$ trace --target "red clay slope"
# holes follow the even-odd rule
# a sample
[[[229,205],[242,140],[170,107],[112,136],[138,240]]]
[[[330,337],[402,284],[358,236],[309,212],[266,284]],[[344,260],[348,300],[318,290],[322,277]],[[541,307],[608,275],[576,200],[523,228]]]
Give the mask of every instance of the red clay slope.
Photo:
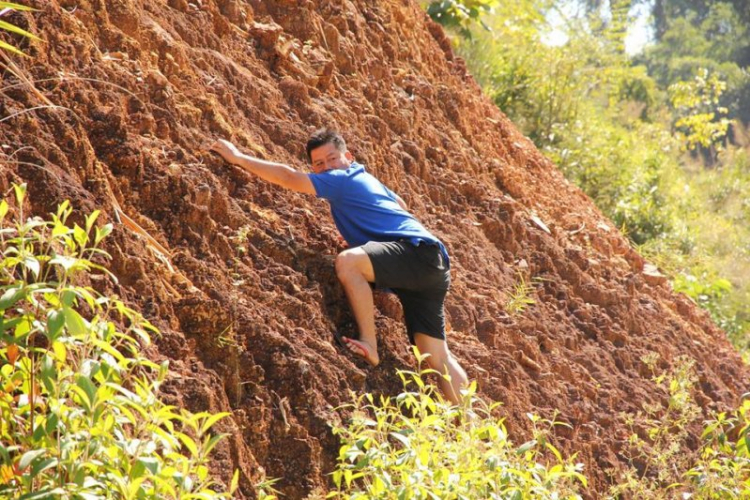
[[[667,284],[648,284],[642,272],[644,263],[614,227],[489,101],[452,51],[444,33],[410,0],[111,0],[37,0],[38,13],[9,18],[43,37],[45,43],[18,42],[33,58],[16,61],[41,94],[34,93],[5,71],[0,116],[22,113],[0,124],[0,188],[6,193],[11,182],[28,181],[34,212],[44,215],[67,197],[84,213],[100,207],[113,221],[113,201],[171,253],[172,272],[137,235],[120,225],[108,245],[120,283],[115,289],[163,330],[150,355],[171,360],[175,375],[165,390],[172,401],[195,410],[230,410],[234,415],[218,427],[232,434],[214,461],[220,477],[227,482],[234,467],[242,468],[242,493],[248,497],[263,467],[290,499],[326,489],[339,446],[327,423],[340,417],[332,408],[349,400],[349,391],[395,394],[400,388],[395,369],[413,366],[398,304],[388,296],[377,296],[381,365],[373,370],[337,350],[330,340],[333,328],[355,328],[332,267],[333,258],[343,247],[323,201],[277,189],[228,167],[204,150],[213,138],[229,137],[250,153],[305,169],[305,138],[317,127],[334,124],[344,132],[356,157],[405,199],[417,216],[446,243],[452,256],[454,284],[447,305],[452,349],[487,398],[502,401],[512,435],[519,443],[528,433],[527,411],[550,417],[556,408],[573,429],[557,436],[566,454],[577,450],[591,480],[590,496],[607,489],[606,469],[622,464],[617,451],[627,433],[616,415],[666,397],[655,389],[641,356],[658,351],[665,369],[681,354],[695,360],[699,378],[695,398],[705,409],[731,408],[750,387],[747,369],[719,329],[685,297],[674,294]],[[504,306],[520,274],[533,286],[534,305],[521,314],[509,315]],[[64,109],[30,110],[44,103],[40,94]]]

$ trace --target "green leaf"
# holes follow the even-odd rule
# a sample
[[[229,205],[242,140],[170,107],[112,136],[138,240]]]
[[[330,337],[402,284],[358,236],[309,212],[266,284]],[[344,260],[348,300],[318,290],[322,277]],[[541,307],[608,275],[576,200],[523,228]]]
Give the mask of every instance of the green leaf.
[[[30,317],[27,315],[23,316],[16,326],[14,332],[14,337],[17,339],[21,339],[28,335],[31,330],[32,324]]]
[[[14,10],[25,11],[36,11],[37,9],[27,6],[15,3],[14,2],[0,1],[0,9],[9,8]]]
[[[141,464],[145,470],[147,470],[155,475],[158,474],[160,463],[158,459],[151,457],[141,457],[137,459],[137,463]]]
[[[81,248],[85,247],[88,240],[88,236],[86,231],[77,224],[75,224],[74,229],[74,239]]]
[[[50,393],[54,393],[57,380],[57,373],[52,355],[45,353],[41,365],[40,376],[42,383],[47,391]]]
[[[525,443],[519,447],[516,451],[517,454],[520,455],[530,450],[536,446],[537,445],[537,441],[536,440],[532,440]]]
[[[23,261],[23,265],[32,272],[35,278],[39,277],[40,268],[40,264],[36,257],[32,256],[26,256]]]
[[[85,320],[74,310],[68,306],[63,306],[63,312],[65,319],[65,324],[72,335],[85,337],[87,333],[87,328]]]
[[[53,309],[48,312],[47,321],[47,330],[46,335],[50,341],[55,341],[59,335],[65,323],[66,317],[65,319],[64,311],[57,309]]]
[[[71,269],[75,267],[79,260],[78,258],[62,255],[58,255],[51,259],[50,264],[62,266],[65,271],[69,271]]]
[[[221,419],[232,414],[228,412],[223,412],[212,415],[205,420],[200,429],[199,434],[202,435],[206,433],[213,425]]]
[[[25,494],[18,499],[21,500],[47,500],[51,498],[57,498],[61,493],[65,494],[66,492],[60,488],[55,488],[54,490],[46,489],[40,490]]]
[[[25,318],[21,317],[15,317],[9,320],[3,316],[0,316],[0,337],[7,341],[11,340],[7,334],[4,333],[7,331],[13,329]]]
[[[77,378],[77,386],[83,390],[87,396],[89,401],[93,404],[96,398],[97,389],[93,382],[87,377],[82,375]]]
[[[1,201],[0,202],[0,221],[3,220],[6,215],[8,211],[9,207],[8,203],[4,200],[3,200]]]
[[[32,469],[30,477],[32,478],[36,476],[43,471],[56,466],[58,462],[57,458],[47,458],[47,459],[39,461]]]
[[[72,230],[66,226],[58,220],[55,220],[52,232],[52,237],[55,238],[59,236],[68,235]]]
[[[94,338],[93,342],[94,346],[101,349],[115,358],[118,362],[122,363],[126,361],[126,358],[118,350],[113,347],[108,343]]]
[[[35,459],[45,454],[48,451],[45,449],[39,449],[35,450],[31,450],[23,454],[18,464],[18,469],[22,470],[26,469],[31,463]]]
[[[233,495],[237,489],[239,484],[239,477],[240,471],[239,469],[235,469],[230,485],[229,492],[230,495]]]
[[[113,228],[112,224],[109,223],[104,225],[104,226],[100,228],[96,228],[95,245],[97,245],[106,237],[112,232]]]
[[[205,480],[208,475],[208,468],[202,465],[199,465],[196,472],[197,474],[198,480],[201,482],[205,481]]]
[[[408,448],[410,446],[410,442],[409,438],[399,433],[395,432],[390,432],[390,436],[394,438],[400,442],[406,447]]]
[[[51,435],[55,431],[56,431],[59,423],[59,419],[55,413],[50,413],[45,424],[45,429],[46,433]]]
[[[20,287],[18,288],[14,287],[7,290],[3,294],[0,298],[0,310],[6,310],[11,307],[20,300],[25,297],[26,291],[26,287]]]
[[[82,400],[78,404],[83,406],[87,413],[91,413],[92,407],[91,403],[86,392],[78,386],[74,385],[69,387],[69,391],[74,393]]]
[[[14,188],[16,199],[18,203],[19,207],[23,205],[27,189],[26,182],[21,184],[13,184],[13,188]]]
[[[563,462],[563,459],[561,454],[558,449],[551,444],[552,443],[546,442],[545,441],[545,446],[553,453],[559,462]]]
[[[208,442],[204,443],[203,448],[204,456],[208,456],[218,443],[230,434],[220,434],[211,437]]]
[[[90,215],[86,217],[86,221],[85,228],[86,233],[89,233],[93,225],[100,214],[100,210],[94,210]]]
[[[175,434],[178,438],[185,446],[191,452],[192,456],[196,457],[200,454],[197,446],[194,440],[185,434],[181,432],[176,432]]]

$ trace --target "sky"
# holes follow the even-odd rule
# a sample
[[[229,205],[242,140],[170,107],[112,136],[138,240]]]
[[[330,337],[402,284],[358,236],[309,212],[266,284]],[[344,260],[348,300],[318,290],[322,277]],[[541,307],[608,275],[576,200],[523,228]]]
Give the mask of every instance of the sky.
[[[630,17],[634,19],[629,28],[625,40],[626,52],[631,55],[638,54],[652,40],[653,36],[649,23],[653,0],[649,0],[632,7],[629,13]],[[550,45],[561,45],[567,42],[567,38],[562,29],[566,19],[571,19],[582,15],[581,8],[576,0],[572,0],[562,4],[559,9],[550,11],[547,16],[548,22],[553,26],[553,30],[543,40]],[[605,0],[602,6],[603,15],[606,19],[609,8],[609,1]]]

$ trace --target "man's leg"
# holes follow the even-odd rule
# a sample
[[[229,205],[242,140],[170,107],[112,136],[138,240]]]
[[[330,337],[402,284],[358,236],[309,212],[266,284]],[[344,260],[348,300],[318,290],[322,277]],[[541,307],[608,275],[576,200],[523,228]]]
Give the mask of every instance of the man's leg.
[[[450,382],[443,377],[439,377],[439,386],[445,397],[454,404],[459,404],[461,400],[460,390],[468,387],[468,377],[463,369],[451,354],[445,340],[439,339],[420,333],[415,333],[414,338],[417,347],[422,354],[431,354],[427,359],[429,367],[442,374],[448,374],[450,377]]]
[[[349,350],[365,358],[367,362],[375,367],[379,362],[374,317],[374,304],[372,290],[369,283],[375,283],[375,277],[373,267],[369,257],[365,251],[360,248],[353,248],[342,252],[336,257],[335,266],[337,275],[343,286],[352,309],[358,326],[360,335],[359,340],[344,338]]]

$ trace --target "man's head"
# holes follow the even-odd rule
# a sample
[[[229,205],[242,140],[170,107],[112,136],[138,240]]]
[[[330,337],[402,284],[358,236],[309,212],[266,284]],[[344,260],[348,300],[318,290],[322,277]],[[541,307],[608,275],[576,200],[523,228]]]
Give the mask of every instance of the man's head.
[[[339,133],[330,129],[324,128],[318,130],[313,133],[307,143],[306,148],[307,154],[312,166],[312,170],[316,173],[321,173],[329,170],[340,169],[345,169],[349,167],[353,160],[352,154],[348,151],[344,140]]]

